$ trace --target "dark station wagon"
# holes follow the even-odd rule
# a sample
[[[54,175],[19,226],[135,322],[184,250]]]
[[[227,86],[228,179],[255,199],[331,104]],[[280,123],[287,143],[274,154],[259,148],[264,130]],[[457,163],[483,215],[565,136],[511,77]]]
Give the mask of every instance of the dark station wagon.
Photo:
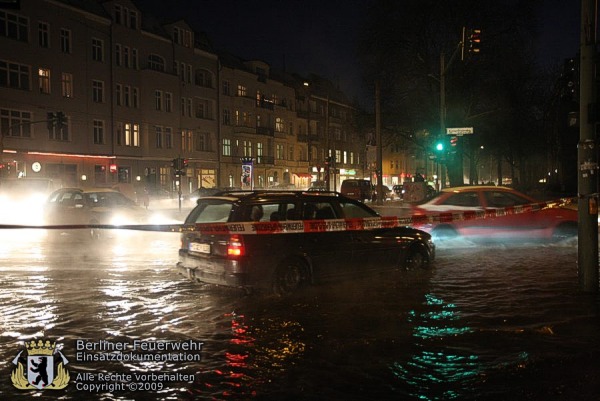
[[[359,201],[350,199],[333,192],[271,191],[236,191],[200,198],[184,223],[195,230],[183,232],[177,267],[180,272],[191,279],[206,283],[243,288],[248,291],[260,289],[280,295],[289,295],[305,285],[337,280],[347,277],[358,277],[370,272],[383,272],[395,269],[426,268],[435,258],[435,247],[428,233],[409,227],[382,228],[379,214]],[[234,230],[217,232],[200,228],[220,225],[202,223],[241,223],[229,224]],[[373,228],[364,229],[363,222],[370,222]],[[246,232],[243,227],[253,229]]]

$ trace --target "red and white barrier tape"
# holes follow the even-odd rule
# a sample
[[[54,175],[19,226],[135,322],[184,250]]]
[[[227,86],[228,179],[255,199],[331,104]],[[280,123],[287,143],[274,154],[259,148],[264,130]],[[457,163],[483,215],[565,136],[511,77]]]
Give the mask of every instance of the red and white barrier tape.
[[[572,202],[574,199],[560,199],[562,200],[529,204],[503,208],[473,211],[449,212],[427,215],[414,215],[407,217],[386,216],[371,218],[339,219],[331,220],[295,220],[264,222],[212,223],[153,225],[109,225],[105,224],[37,226],[33,225],[0,225],[0,229],[47,229],[60,230],[83,229],[118,229],[159,232],[183,232],[198,231],[203,234],[262,234],[285,233],[310,233],[342,231],[364,230],[410,226],[421,226],[425,224],[435,224],[466,220],[485,219],[524,213],[535,212],[552,207],[559,207]]]

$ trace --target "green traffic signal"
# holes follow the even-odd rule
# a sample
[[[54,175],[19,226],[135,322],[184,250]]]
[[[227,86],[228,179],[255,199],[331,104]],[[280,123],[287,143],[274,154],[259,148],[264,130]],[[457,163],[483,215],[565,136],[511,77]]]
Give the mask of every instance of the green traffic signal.
[[[439,151],[443,151],[444,147],[443,143],[442,142],[438,142],[436,145],[436,150]]]

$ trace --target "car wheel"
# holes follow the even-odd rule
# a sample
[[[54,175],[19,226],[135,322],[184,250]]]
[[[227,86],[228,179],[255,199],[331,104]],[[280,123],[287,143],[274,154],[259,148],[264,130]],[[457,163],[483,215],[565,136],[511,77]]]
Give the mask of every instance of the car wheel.
[[[432,233],[431,233],[434,240],[444,240],[456,238],[458,234],[457,233],[453,227],[446,225],[441,225],[433,229]]]
[[[429,263],[429,259],[426,251],[423,247],[418,245],[414,245],[409,249],[405,259],[403,267],[407,270],[424,269],[428,267]]]
[[[273,291],[276,295],[283,296],[289,295],[297,291],[304,283],[306,279],[306,267],[304,263],[297,259],[290,259],[281,264],[275,271],[273,281]]]
[[[556,227],[553,233],[553,240],[558,241],[573,238],[578,236],[578,228],[577,223],[573,222],[568,223],[564,223]]]

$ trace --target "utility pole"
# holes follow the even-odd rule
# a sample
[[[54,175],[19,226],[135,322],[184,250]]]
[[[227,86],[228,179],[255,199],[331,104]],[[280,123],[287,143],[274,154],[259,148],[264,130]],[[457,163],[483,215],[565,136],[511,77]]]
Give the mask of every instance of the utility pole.
[[[383,192],[383,188],[382,177],[383,179],[382,168],[383,163],[382,160],[383,156],[382,147],[381,122],[380,101],[380,83],[378,79],[375,84],[375,112],[376,122],[375,126],[376,132],[377,154],[376,163],[377,189],[376,187],[377,195],[376,201],[378,205],[382,205],[384,196]]]
[[[596,113],[591,113],[592,109],[598,109],[595,78],[596,32],[596,0],[581,0],[580,84],[580,140],[578,144],[578,268],[579,282],[584,292],[598,292],[598,281],[599,277],[598,266],[598,166],[597,144],[595,140]]]
[[[445,77],[446,73],[445,58],[445,54],[441,52],[440,57],[440,127],[439,140],[445,135],[446,108],[445,87]],[[438,161],[438,174],[440,181],[440,185],[438,190],[444,189],[445,185],[445,167],[443,161],[445,157],[443,153],[440,153],[441,160]],[[443,152],[446,152],[445,148]],[[454,57],[453,55],[451,62]]]

